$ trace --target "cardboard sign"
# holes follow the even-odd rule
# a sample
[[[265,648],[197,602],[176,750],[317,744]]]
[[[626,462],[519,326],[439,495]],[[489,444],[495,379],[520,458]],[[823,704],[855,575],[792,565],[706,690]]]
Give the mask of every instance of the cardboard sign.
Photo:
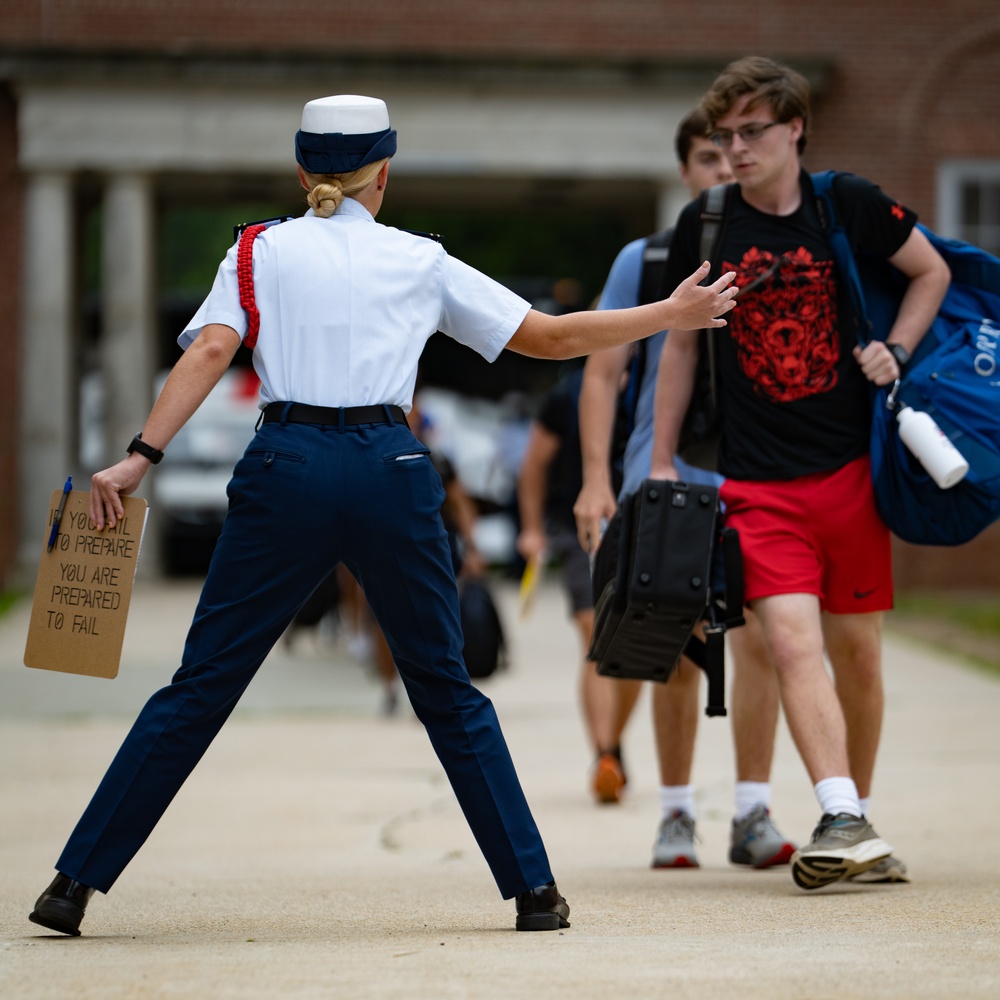
[[[118,672],[125,627],[147,510],[145,499],[123,496],[124,515],[115,526],[98,531],[89,517],[90,492],[72,491],[68,494],[54,545],[49,552],[48,541],[63,490],[53,491],[30,618],[24,662],[28,667],[114,679]]]

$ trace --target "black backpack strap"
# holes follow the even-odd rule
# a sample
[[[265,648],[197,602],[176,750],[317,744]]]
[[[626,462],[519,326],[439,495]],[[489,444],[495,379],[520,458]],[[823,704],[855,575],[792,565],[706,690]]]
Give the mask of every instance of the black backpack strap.
[[[669,228],[653,234],[647,238],[643,253],[637,304],[642,305],[651,303],[659,299],[663,272],[668,258],[674,230]],[[635,406],[645,373],[648,341],[643,339],[636,342],[630,365],[629,386],[628,391],[633,420]]]
[[[673,227],[653,234],[647,238],[642,259],[642,267],[637,304],[641,305],[656,301],[660,296],[660,286],[665,265],[669,255],[673,231]]]
[[[718,259],[721,249],[723,235],[735,184],[719,184],[711,187],[702,192],[700,217],[701,225],[699,245],[700,259],[710,261],[712,266],[709,276],[704,281],[710,282],[716,279],[720,270],[720,263]]]
[[[708,260],[711,265],[709,274],[702,283],[709,284],[721,274],[721,248],[735,184],[719,184],[706,189],[701,195],[699,249],[701,261]],[[716,344],[712,329],[702,330],[701,340],[705,345],[704,362],[707,373],[703,380],[710,401],[706,412],[718,413]]]
[[[869,317],[854,252],[844,227],[838,203],[836,185],[841,172],[830,170],[811,174],[810,178],[816,207],[825,236],[830,246],[849,304],[858,342],[863,347],[873,336],[873,326]]]

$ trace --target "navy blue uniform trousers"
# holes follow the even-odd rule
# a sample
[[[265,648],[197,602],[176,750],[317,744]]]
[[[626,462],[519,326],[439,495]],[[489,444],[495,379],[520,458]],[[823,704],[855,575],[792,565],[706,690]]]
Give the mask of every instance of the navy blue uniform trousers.
[[[339,561],[357,578],[385,635],[417,717],[423,723],[504,899],[552,879],[544,846],[525,799],[491,701],[471,684],[461,656],[463,643],[452,560],[440,513],[445,491],[426,451],[405,424],[346,427],[275,423],[263,424],[236,467],[229,488],[229,510],[185,645],[180,670],[145,705],[56,863],[59,872],[106,893],[142,844],[222,726],[263,660],[311,592]]]

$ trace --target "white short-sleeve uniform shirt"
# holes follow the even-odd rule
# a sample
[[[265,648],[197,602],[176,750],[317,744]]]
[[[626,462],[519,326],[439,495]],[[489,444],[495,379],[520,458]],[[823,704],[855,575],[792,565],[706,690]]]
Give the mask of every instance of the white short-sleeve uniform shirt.
[[[438,242],[378,224],[360,203],[346,197],[333,216],[323,219],[312,214],[267,228],[257,237],[253,249],[254,290],[261,326],[252,361],[261,381],[261,406],[277,400],[333,407],[388,403],[410,408],[419,359],[428,339],[439,330],[493,362],[530,310],[529,303],[497,282],[450,256]],[[249,323],[239,299],[236,244],[220,266],[211,291],[177,341],[184,350],[190,346],[206,324],[226,324],[244,338]]]

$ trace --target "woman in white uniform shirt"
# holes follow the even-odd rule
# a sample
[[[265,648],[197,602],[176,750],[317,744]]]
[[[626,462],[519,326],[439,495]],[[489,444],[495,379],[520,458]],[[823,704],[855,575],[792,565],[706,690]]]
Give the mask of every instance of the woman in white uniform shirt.
[[[702,268],[668,300],[626,311],[584,312],[555,317],[531,311],[527,302],[446,253],[437,242],[376,224],[396,143],[383,101],[343,95],[308,103],[296,139],[296,159],[311,208],[305,216],[260,231],[252,245],[252,290],[260,320],[253,362],[261,380],[262,426],[235,469],[229,488],[230,507],[175,677],[146,704],[57,862],[58,876],[37,901],[32,921],[75,936],[94,889],[107,893],[214,738],[262,661],[315,586],[342,561],[363,587],[388,642],[416,714],[426,729],[504,898],[516,897],[518,930],[545,930],[568,926],[568,907],[558,890],[489,699],[470,683],[461,655],[463,644],[451,558],[439,511],[445,495],[439,477],[406,423],[421,351],[438,329],[493,361],[504,347],[535,357],[572,357],[653,334],[660,329],[717,326],[732,304],[731,275],[701,288]],[[100,528],[122,516],[120,495],[131,493],[221,376],[256,320],[252,303],[240,301],[236,245],[220,267],[213,289],[179,340],[185,349],[124,461],[92,478],[91,516]]]

